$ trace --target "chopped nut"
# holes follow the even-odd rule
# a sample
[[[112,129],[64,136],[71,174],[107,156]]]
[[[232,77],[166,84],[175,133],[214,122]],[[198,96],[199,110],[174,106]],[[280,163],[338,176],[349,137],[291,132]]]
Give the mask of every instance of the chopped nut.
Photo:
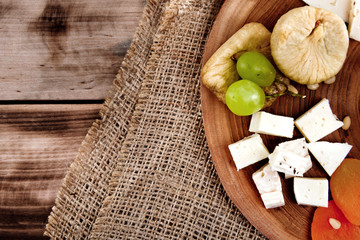
[[[280,93],[282,93],[286,91],[287,89],[286,85],[283,83],[279,81],[275,81],[274,83]]]
[[[266,94],[266,95],[270,96],[276,94],[277,94],[279,93],[278,89],[275,85],[275,84],[270,85],[272,86],[266,87],[263,89]]]
[[[339,220],[333,218],[329,218],[329,223],[333,228],[337,230],[338,229],[341,227],[341,224]]]
[[[350,128],[351,122],[351,118],[348,116],[346,116],[343,120],[343,124],[342,129],[344,130],[348,130]]]
[[[333,84],[335,82],[336,78],[334,75],[333,77],[329,78],[329,79],[324,81],[325,84]]]
[[[283,83],[287,86],[290,85],[290,81],[289,78],[286,77],[281,74],[282,73],[277,72],[276,75],[275,79]]]
[[[288,85],[288,91],[289,91],[293,93],[298,94],[298,90],[292,85]]]
[[[314,90],[318,89],[320,85],[317,83],[315,84],[308,84],[307,87],[309,90]]]

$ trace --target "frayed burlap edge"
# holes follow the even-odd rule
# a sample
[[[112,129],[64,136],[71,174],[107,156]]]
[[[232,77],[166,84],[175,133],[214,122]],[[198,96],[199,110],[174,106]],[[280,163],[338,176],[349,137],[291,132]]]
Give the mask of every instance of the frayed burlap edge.
[[[183,1],[175,0],[168,3],[152,48],[152,56],[148,63],[146,78],[142,84],[140,97],[131,122],[131,127],[122,148],[118,163],[111,180],[109,195],[106,199],[91,233],[90,239],[205,239],[265,239],[241,214],[227,197],[216,174],[206,143],[202,126],[199,96],[200,55],[205,44],[205,38],[220,6],[218,1]],[[191,35],[191,31],[199,31],[196,27],[196,17],[200,17],[198,24],[207,25],[198,36]],[[186,26],[184,30],[190,32],[189,37],[181,31],[187,20],[191,21],[191,25]],[[173,39],[184,40],[183,48],[176,47],[180,42]],[[165,91],[175,91],[170,96]],[[189,14],[194,16],[186,19]],[[206,7],[211,13],[205,11]]]

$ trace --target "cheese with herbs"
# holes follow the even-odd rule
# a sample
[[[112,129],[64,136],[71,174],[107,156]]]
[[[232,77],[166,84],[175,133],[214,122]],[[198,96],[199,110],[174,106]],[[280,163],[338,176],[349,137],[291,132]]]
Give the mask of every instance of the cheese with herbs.
[[[294,153],[307,159],[306,161],[305,159],[305,171],[304,173],[308,171],[312,166],[312,163],[311,158],[309,154],[308,147],[307,147],[305,138],[301,138],[299,139],[292,140],[284,142],[283,142],[278,145],[281,149],[284,149]],[[285,179],[287,179],[295,176],[293,175],[295,174],[290,173],[285,173]]]
[[[303,175],[309,168],[309,158],[307,157],[303,157],[297,154],[287,150],[283,149],[278,146],[277,146],[273,152],[268,156],[269,160],[269,163],[272,169],[289,175],[296,176],[303,176]],[[311,161],[310,159],[310,163],[311,165]]]

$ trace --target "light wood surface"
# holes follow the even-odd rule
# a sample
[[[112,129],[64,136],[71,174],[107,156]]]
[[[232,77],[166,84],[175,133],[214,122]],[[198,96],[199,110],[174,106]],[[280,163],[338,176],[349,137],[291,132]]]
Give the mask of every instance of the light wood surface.
[[[140,0],[104,0],[100,2],[96,0],[68,0],[64,1],[26,0],[3,0],[0,4],[0,73],[0,100],[34,100],[83,99],[104,99],[131,41],[141,15],[144,3]]]
[[[315,207],[297,206],[292,189],[293,180],[282,179],[282,183],[286,205],[280,208],[267,210],[264,207],[258,192],[252,180],[251,175],[268,161],[265,160],[237,171],[227,146],[251,134],[248,130],[251,117],[238,117],[231,113],[224,104],[217,100],[216,96],[202,86],[201,92],[204,123],[206,135],[215,166],[222,183],[227,193],[235,204],[257,229],[271,239],[310,239],[310,225]],[[337,76],[337,81],[331,85],[322,84],[318,91],[311,91],[302,86],[295,84],[299,91],[307,96],[304,100],[288,96],[281,97],[271,107],[266,109],[267,112],[297,118],[312,106],[323,98],[328,98],[334,113],[341,119],[347,115],[353,120],[350,128],[347,132],[341,129],[329,135],[323,139],[333,142],[347,142],[354,146],[348,157],[360,158],[360,123],[359,119],[360,85],[360,63],[357,58],[360,53],[360,43],[351,40],[347,59],[342,70]],[[217,48],[223,43],[245,23],[254,21],[262,23],[271,31],[277,20],[280,16],[292,8],[302,6],[303,2],[299,0],[270,0],[266,1],[260,0],[227,0],[223,6],[216,20],[207,43],[203,62],[205,63]],[[313,157],[313,168],[305,174],[305,176],[316,177],[329,177]],[[271,152],[279,142],[288,140],[284,138],[262,135],[265,144]],[[303,137],[296,129],[294,138]]]
[[[46,1],[42,0],[1,0],[0,5],[0,239],[47,239],[43,234],[47,218],[54,203],[56,194],[69,167],[76,155],[80,145],[95,119],[99,119],[99,110],[130,44],[141,17],[145,1],[141,0],[107,0],[103,1],[85,0]]]

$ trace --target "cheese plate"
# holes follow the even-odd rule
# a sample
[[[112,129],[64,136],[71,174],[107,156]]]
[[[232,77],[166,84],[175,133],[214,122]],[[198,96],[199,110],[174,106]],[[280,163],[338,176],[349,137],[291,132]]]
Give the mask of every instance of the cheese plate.
[[[268,160],[264,160],[246,167],[238,171],[227,146],[251,135],[249,128],[251,117],[240,117],[235,115],[206,88],[202,84],[201,89],[201,96],[203,119],[206,137],[217,173],[229,197],[247,219],[261,232],[270,239],[310,239],[311,221],[316,207],[297,205],[293,190],[293,179],[286,179],[281,174],[281,180],[285,201],[285,206],[279,208],[269,209],[265,208],[251,175],[266,164]],[[337,75],[335,83],[328,85],[322,83],[316,91],[309,90],[303,85],[294,84],[301,94],[306,95],[305,99],[289,96],[283,96],[276,100],[274,104],[263,110],[269,113],[296,118],[300,116],[322,99],[328,98],[333,112],[341,120],[346,116],[350,116],[352,122],[349,130],[340,129],[323,138],[322,141],[347,143],[354,146],[347,157],[360,158],[360,103],[360,43],[351,39],[345,63],[341,70]],[[253,22],[260,22],[271,32],[278,18],[291,9],[306,5],[302,0],[226,0],[217,16],[207,42],[203,57],[203,65],[214,52],[231,36],[246,23]],[[312,157],[313,166],[303,177],[330,178],[317,161]],[[277,144],[290,139],[260,134],[267,148],[272,152]],[[296,128],[293,139],[302,138],[302,134]]]

